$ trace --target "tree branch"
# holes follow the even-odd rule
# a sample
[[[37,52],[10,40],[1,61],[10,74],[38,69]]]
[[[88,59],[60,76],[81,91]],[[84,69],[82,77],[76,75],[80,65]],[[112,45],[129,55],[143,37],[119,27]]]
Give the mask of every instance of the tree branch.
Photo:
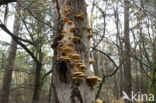
[[[16,2],[16,0],[0,0],[0,5],[2,5],[7,4],[12,2]]]
[[[2,29],[12,37],[22,48],[23,46],[23,50],[24,48],[28,54],[32,57],[37,64],[41,64],[40,63],[36,57],[34,55],[23,43],[18,40],[19,39],[15,37],[17,36],[13,36],[15,35],[13,34],[8,30],[4,24],[0,24],[0,28]]]

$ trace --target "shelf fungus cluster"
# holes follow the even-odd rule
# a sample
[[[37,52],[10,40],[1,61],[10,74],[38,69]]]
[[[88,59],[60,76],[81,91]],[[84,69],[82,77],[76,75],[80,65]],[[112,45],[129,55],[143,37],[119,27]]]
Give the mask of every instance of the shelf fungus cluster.
[[[71,73],[72,71],[72,80],[75,82],[79,82],[80,84],[80,81],[84,80],[84,79],[88,81],[88,85],[89,83],[92,87],[99,83],[102,80],[99,77],[95,76],[88,76],[85,74],[86,68],[86,66],[80,55],[80,54],[77,53],[74,47],[74,43],[75,41],[79,41],[82,39],[79,37],[74,35],[74,33],[76,29],[74,21],[73,21],[67,16],[71,15],[71,10],[68,6],[63,12],[63,15],[61,16],[64,23],[64,27],[62,28],[61,33],[60,35],[62,36],[61,40],[59,40],[57,41],[58,45],[58,55],[57,59],[62,61],[70,63],[72,66]],[[85,19],[86,15],[87,14],[82,13],[78,13],[80,14],[75,15],[76,20],[81,20]],[[86,31],[88,32],[87,37],[89,39],[93,37],[93,34],[91,34],[92,28],[88,28]],[[95,60],[91,59],[89,62],[89,64],[91,64],[95,63]],[[101,102],[97,102],[95,103],[99,103]]]

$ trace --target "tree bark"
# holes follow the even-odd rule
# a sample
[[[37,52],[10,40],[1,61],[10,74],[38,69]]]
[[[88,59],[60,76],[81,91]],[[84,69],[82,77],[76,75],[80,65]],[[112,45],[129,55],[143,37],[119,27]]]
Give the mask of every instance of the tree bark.
[[[125,48],[124,53],[124,71],[125,83],[125,87],[124,89],[128,96],[131,97],[131,91],[132,85],[131,81],[132,82],[131,67],[130,52],[130,40],[129,36],[130,38],[129,31],[129,13],[130,1],[128,0],[124,0],[124,43],[125,41],[124,50]],[[130,101],[126,100],[125,99],[125,103],[130,103]]]
[[[11,44],[12,44],[10,48],[8,59],[7,65],[5,71],[3,79],[3,83],[0,94],[0,103],[8,103],[10,92],[11,81],[13,69],[14,67],[14,63],[16,55],[17,43],[13,40],[15,39],[12,39]],[[13,34],[14,33],[17,37],[19,34],[19,29],[20,25],[19,20],[20,22],[20,18],[17,14],[15,17],[14,26]],[[18,3],[17,6],[17,10],[20,11],[20,7]]]
[[[95,101],[95,97],[93,89],[93,88],[84,78],[81,82],[77,82],[77,83],[73,80],[72,79],[72,75],[73,71],[77,71],[76,70],[72,68],[76,68],[75,67],[72,63],[73,61],[71,60],[67,62],[60,60],[59,57],[66,54],[60,54],[59,48],[68,44],[68,43],[72,43],[74,51],[71,53],[76,53],[80,55],[82,61],[85,66],[85,73],[88,76],[92,75],[89,69],[89,51],[90,43],[88,38],[87,37],[88,32],[87,31],[88,26],[88,22],[86,10],[86,5],[84,1],[85,0],[56,0],[56,3],[59,16],[58,17],[58,28],[57,33],[56,33],[54,38],[54,42],[52,45],[52,47],[54,51],[54,57],[53,86],[54,98],[52,103],[94,103]],[[67,17],[71,20],[72,20],[72,25],[68,25],[65,21],[64,23],[63,20],[64,16],[63,11],[68,8],[70,8],[72,13],[66,16]],[[86,17],[83,19],[79,20],[74,16],[76,15],[80,14],[78,13],[84,13]],[[80,38],[80,40],[76,41],[69,40],[68,37],[71,36],[75,36]],[[65,36],[63,37],[60,35],[62,30],[65,30],[66,32]],[[75,31],[73,32],[67,31],[73,26],[75,27]],[[64,43],[59,44],[56,42],[59,40],[60,40]]]

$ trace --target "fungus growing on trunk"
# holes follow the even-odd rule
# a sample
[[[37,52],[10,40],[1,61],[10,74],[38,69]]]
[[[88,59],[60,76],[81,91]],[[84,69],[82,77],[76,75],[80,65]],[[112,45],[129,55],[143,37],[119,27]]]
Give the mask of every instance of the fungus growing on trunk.
[[[66,34],[67,33],[64,29],[63,31],[62,29],[61,34]]]
[[[63,18],[64,22],[68,22],[69,20],[69,18],[65,17]]]
[[[75,53],[76,54],[72,54],[71,57],[71,58],[76,59],[80,59],[80,55]]]
[[[68,8],[63,11],[64,15],[68,15],[71,14],[71,10],[72,9]]]
[[[95,103],[102,103],[104,102],[100,99],[96,99]]]
[[[90,85],[91,83],[91,86],[95,86],[96,85],[100,82],[101,82],[101,78],[100,78],[96,76],[90,76],[86,78]]]
[[[84,19],[86,15],[83,13],[81,13],[75,16],[77,20],[78,19]]]
[[[72,21],[70,20],[67,21],[68,25],[72,25]]]
[[[69,30],[70,32],[74,32],[75,31],[75,27],[70,27]]]
[[[79,41],[80,39],[80,38],[75,36],[71,38],[73,39],[71,40],[75,41]]]
[[[92,30],[91,26],[90,28],[87,29],[88,32],[91,32]]]
[[[87,37],[88,39],[93,38],[93,34],[89,34]]]
[[[92,59],[88,62],[91,64],[94,64],[95,62],[96,61]]]

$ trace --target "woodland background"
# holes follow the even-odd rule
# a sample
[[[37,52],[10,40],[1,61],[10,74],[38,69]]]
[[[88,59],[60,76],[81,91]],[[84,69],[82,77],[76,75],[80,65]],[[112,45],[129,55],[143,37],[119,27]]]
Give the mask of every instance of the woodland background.
[[[94,36],[91,40],[90,49],[91,56],[96,62],[95,64],[91,65],[91,71],[97,76],[102,77],[102,82],[95,87],[95,92],[96,96],[101,98],[106,103],[119,103],[122,96],[122,91],[124,90],[125,82],[129,82],[131,87],[133,91],[142,93],[147,94],[152,91],[153,92],[156,88],[149,84],[156,83],[155,71],[156,66],[156,0],[130,0],[129,19],[129,38],[126,39],[124,35],[124,15],[127,11],[124,11],[124,0],[86,0],[88,6],[87,8],[89,24],[93,29]],[[12,3],[6,4],[1,0],[0,3],[0,62],[0,88],[5,89],[4,82],[4,74],[7,74],[6,78],[10,76],[12,77],[10,90],[5,93],[10,93],[9,102],[12,103],[30,103],[32,99],[34,91],[33,91],[36,86],[34,86],[34,81],[37,76],[36,67],[36,62],[38,61],[42,62],[41,76],[40,81],[41,90],[38,94],[40,95],[39,101],[42,103],[51,103],[52,92],[53,51],[51,47],[53,40],[53,34],[56,29],[54,23],[54,19],[56,15],[54,11],[55,7],[55,3],[50,0],[20,0],[20,7],[17,3]],[[18,40],[18,43],[10,40],[10,37],[4,37],[4,35],[9,35],[14,39]],[[128,49],[124,48],[124,42],[129,41]],[[6,72],[7,68],[12,68],[13,72],[12,73]],[[131,58],[129,64],[124,64],[127,58]],[[124,68],[130,68],[128,75]],[[127,49],[129,51],[129,55],[125,55]],[[16,47],[17,44],[22,44],[19,46]],[[17,36],[11,35],[13,34]]]

